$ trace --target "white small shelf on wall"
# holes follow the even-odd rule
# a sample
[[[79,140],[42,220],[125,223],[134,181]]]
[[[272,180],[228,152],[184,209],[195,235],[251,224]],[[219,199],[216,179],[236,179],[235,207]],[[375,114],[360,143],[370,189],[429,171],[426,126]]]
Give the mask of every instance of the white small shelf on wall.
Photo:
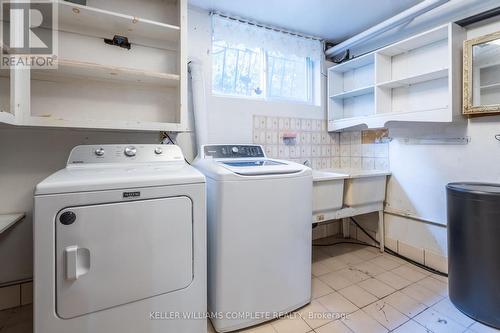
[[[187,0],[151,0],[146,3],[140,0],[117,1],[111,0],[87,0],[87,5],[79,5],[67,1],[57,0],[58,12],[58,44],[57,69],[16,69],[0,74],[0,121],[11,125],[156,131],[188,131],[187,104],[187,55],[186,51],[187,19]],[[131,45],[130,49],[107,44],[104,39],[112,40],[115,35],[127,37]]]
[[[451,23],[417,35],[328,69],[328,131],[336,131],[355,128],[376,128],[385,127],[392,122],[451,122],[460,116],[462,44],[465,37],[464,29]]]
[[[0,214],[0,234],[1,234],[15,224],[20,221],[25,217],[25,213],[16,213],[12,214]]]

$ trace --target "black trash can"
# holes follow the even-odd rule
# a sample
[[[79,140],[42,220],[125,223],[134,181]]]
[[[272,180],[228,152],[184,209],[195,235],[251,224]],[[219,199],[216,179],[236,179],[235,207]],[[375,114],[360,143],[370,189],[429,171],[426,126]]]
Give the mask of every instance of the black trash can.
[[[449,183],[447,187],[448,244],[449,298],[456,307],[470,317],[487,325],[500,329],[500,184],[466,183]]]

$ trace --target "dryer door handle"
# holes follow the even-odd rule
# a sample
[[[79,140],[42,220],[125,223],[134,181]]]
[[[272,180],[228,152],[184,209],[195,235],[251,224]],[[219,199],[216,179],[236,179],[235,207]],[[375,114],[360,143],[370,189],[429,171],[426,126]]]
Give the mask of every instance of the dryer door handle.
[[[66,279],[71,280],[75,280],[79,278],[79,277],[88,273],[90,269],[90,251],[85,248],[80,248],[75,245],[66,247],[64,251],[65,253]]]

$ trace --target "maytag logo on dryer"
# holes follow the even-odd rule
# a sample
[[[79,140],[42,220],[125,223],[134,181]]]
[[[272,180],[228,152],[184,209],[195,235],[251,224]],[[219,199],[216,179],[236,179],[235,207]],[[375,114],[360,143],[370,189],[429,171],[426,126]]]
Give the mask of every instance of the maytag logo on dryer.
[[[123,192],[123,198],[127,199],[130,198],[135,198],[140,197],[141,194],[140,191],[133,191],[131,192]]]

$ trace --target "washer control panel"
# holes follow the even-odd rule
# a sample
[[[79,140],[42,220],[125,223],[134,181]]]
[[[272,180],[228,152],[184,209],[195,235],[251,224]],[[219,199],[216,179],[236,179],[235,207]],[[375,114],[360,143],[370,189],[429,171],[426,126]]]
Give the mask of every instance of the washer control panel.
[[[83,145],[73,148],[67,163],[69,165],[76,165],[102,163],[138,163],[159,162],[180,161],[184,162],[184,157],[181,150],[178,146],[172,145],[137,144],[130,144],[126,145]]]
[[[204,157],[221,158],[264,158],[265,155],[260,145],[204,145],[203,148],[203,153]]]

